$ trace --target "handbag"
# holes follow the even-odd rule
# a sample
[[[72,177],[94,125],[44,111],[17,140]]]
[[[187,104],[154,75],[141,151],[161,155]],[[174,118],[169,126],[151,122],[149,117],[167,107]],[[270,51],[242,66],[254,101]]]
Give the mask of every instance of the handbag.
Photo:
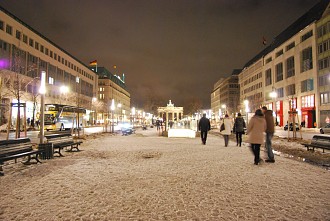
[[[225,130],[225,127],[224,120],[220,127],[220,132]]]

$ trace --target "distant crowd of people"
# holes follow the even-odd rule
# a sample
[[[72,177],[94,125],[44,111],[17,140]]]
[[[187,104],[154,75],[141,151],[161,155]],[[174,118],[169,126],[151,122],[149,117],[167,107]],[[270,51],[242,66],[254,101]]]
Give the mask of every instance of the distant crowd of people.
[[[265,106],[255,111],[255,115],[250,120],[248,125],[246,125],[245,121],[239,112],[237,116],[234,121],[226,114],[224,118],[221,123],[220,130],[221,133],[224,138],[225,147],[227,147],[229,142],[229,137],[232,133],[236,133],[236,146],[241,147],[242,143],[242,135],[245,134],[245,129],[248,136],[247,142],[250,143],[250,147],[254,155],[254,164],[257,165],[261,162],[260,153],[260,147],[264,142],[265,137],[265,147],[267,152],[268,158],[264,162],[271,163],[275,163],[275,160],[272,148],[272,140],[275,130],[275,124],[273,116],[272,111],[267,109]],[[206,146],[207,134],[211,130],[210,121],[204,113],[203,116],[199,121],[198,126],[201,136],[202,144]]]
[[[33,129],[36,125],[37,129],[38,127],[39,129],[40,121],[39,119],[35,120],[33,118],[31,119],[32,118],[27,118],[27,127],[32,127]]]

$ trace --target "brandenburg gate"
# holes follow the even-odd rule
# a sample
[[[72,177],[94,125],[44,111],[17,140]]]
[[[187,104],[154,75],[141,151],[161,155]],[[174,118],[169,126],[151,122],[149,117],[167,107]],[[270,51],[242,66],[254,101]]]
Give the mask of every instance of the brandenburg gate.
[[[181,120],[183,116],[183,107],[175,107],[173,103],[172,103],[170,99],[169,102],[166,107],[158,107],[158,116],[163,119],[164,122],[166,122],[166,130],[167,130],[169,123],[169,121],[174,122],[172,123],[177,122]]]

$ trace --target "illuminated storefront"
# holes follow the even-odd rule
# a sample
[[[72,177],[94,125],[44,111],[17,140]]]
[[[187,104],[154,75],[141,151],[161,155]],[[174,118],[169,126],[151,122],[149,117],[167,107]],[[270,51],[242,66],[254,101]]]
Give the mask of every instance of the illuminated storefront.
[[[276,122],[278,126],[283,126],[283,101],[277,101],[276,104],[276,109],[274,110],[275,112],[276,118]]]
[[[301,97],[301,111],[302,117],[301,121],[305,123],[305,127],[310,128],[316,127],[316,120],[315,101],[315,95],[307,95],[309,96],[305,96]]]

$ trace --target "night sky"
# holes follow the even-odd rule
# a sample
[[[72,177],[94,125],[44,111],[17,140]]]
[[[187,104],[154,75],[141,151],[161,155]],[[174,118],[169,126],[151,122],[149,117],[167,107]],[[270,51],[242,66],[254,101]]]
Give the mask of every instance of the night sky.
[[[262,41],[264,35],[268,43],[283,30],[313,6],[318,1],[314,0],[96,0],[55,0],[0,0],[0,5],[82,61],[87,64],[93,60],[97,60],[99,66],[104,66],[113,72],[113,65],[117,66],[115,73],[125,73],[127,85],[132,97],[132,105],[140,107],[151,97],[168,100],[172,99],[176,106],[184,105],[187,101],[194,99],[201,100],[205,108],[210,108],[210,94],[214,84],[219,78],[229,76],[234,68],[240,68],[263,48]]]

